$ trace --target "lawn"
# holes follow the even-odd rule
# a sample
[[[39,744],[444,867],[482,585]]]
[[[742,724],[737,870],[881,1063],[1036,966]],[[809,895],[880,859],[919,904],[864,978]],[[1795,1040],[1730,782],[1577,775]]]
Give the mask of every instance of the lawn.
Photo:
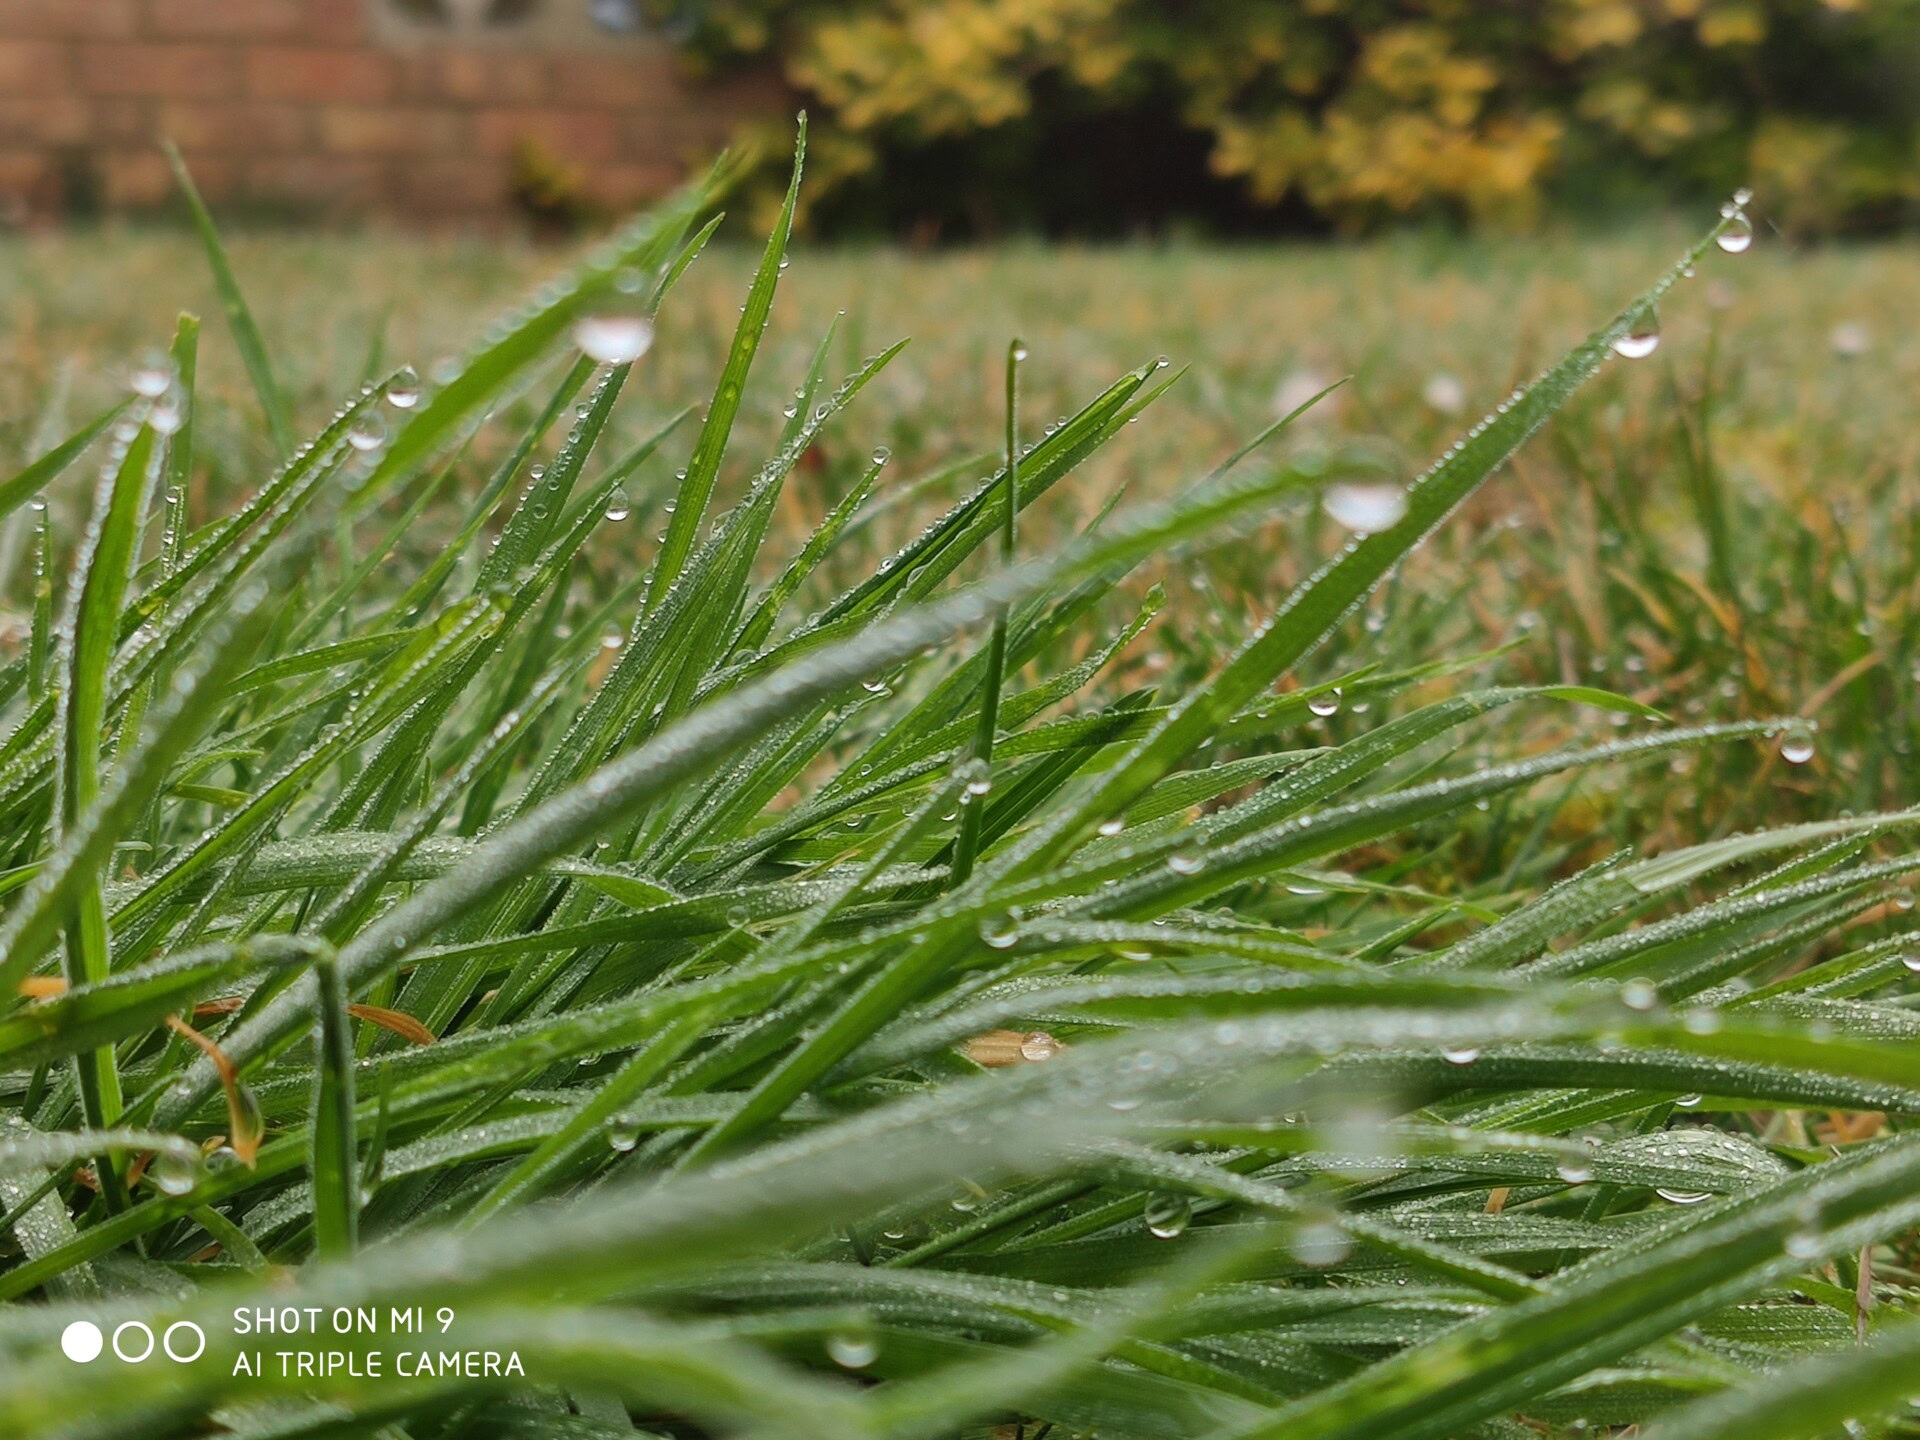
[[[1637,1432],[1674,1440],[1913,1434],[1920,1164],[1912,854],[1920,252],[1898,245],[1724,254],[1701,223],[1519,242],[1406,236],[1366,245],[907,253],[720,245],[673,279],[701,195],[584,255],[481,240],[243,234],[231,254],[303,447],[274,441],[275,389],[241,362],[193,235],[128,231],[11,240],[0,251],[0,501],[7,565],[0,726],[0,1434],[489,1440],[653,1436],[1436,1440]],[[650,350],[631,366],[579,356],[580,319],[639,305],[668,285]],[[191,1365],[86,1358],[121,1323],[206,1336]],[[129,394],[118,424],[44,488],[14,471]],[[262,1341],[234,1313],[272,1304],[349,1322]]]

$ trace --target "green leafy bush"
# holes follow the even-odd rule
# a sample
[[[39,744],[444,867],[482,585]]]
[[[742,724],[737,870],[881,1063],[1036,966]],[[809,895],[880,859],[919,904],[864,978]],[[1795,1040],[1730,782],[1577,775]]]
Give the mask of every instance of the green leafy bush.
[[[670,486],[642,482],[677,426],[610,455],[612,416],[724,174],[623,231],[580,269],[504,319],[430,390],[409,369],[349,399],[238,511],[191,517],[197,326],[134,374],[134,396],[0,487],[0,514],[25,504],[103,440],[92,512],[58,577],[41,510],[35,636],[0,670],[0,1426],[11,1436],[602,1436],[635,1432],[910,1437],[1036,1422],[1125,1435],[1445,1437],[1652,1422],[1667,1437],[1827,1434],[1843,1418],[1896,1425],[1909,1392],[1916,1330],[1905,1318],[1912,1228],[1920,1219],[1912,983],[1899,925],[1857,929],[1919,863],[1896,847],[1920,814],[1854,815],[1450,893],[1444,838],[1540,780],[1752,740],[1794,764],[1812,739],[1797,722],[1658,725],[1479,768],[1452,759],[1485,716],[1513,706],[1593,705],[1650,721],[1634,702],[1587,688],[1469,690],[1420,702],[1445,662],[1273,691],[1334,626],[1616,353],[1642,352],[1657,302],[1745,222],[1739,212],[1401,490],[1362,453],[1300,451],[1286,464],[1255,453],[1290,417],[1171,499],[1115,512],[1051,554],[1028,556],[1015,521],[1173,382],[1149,361],[1036,438],[1018,414],[1018,347],[1008,353],[1005,465],[932,526],[876,555],[881,453],[792,555],[763,566],[793,468],[899,347],[829,388],[824,347],[794,393],[785,432],[730,509],[718,510],[722,464],[785,258],[798,168],[683,469]],[[1122,578],[1162,553],[1251,533],[1280,497],[1313,491],[1356,534],[1213,673],[1180,693],[1105,693],[1109,661],[1155,619],[1105,625]],[[356,1332],[268,1345],[261,1374],[230,1316],[247,1307],[446,1310],[421,1345],[514,1368],[369,1376],[369,1355],[415,1343]],[[474,440],[526,388],[547,399],[423,565],[397,565]],[[193,1321],[208,1352],[192,1366],[106,1363],[109,1383],[56,1348],[65,1326]],[[204,226],[234,334],[276,438],[293,422],[210,222]],[[1345,744],[1299,747],[1309,717],[1363,696],[1378,716]],[[324,1375],[274,1365],[274,1348],[338,1350]]]
[[[1329,0],[1287,5],[1229,0],[710,0],[695,7],[694,51],[710,63],[771,52],[796,87],[832,118],[823,144],[831,181],[883,169],[894,186],[906,181],[931,142],[962,139],[983,154],[993,134],[1025,126],[1036,138],[1016,162],[1028,193],[1077,182],[1083,159],[1056,138],[1077,116],[1122,118],[1143,106],[1209,137],[1211,167],[1262,206],[1293,201],[1349,230],[1395,216],[1437,211],[1502,225],[1530,223],[1557,180],[1636,203],[1659,193],[1754,184],[1774,217],[1797,231],[1892,220],[1917,200],[1915,71],[1920,70],[1920,11],[1908,0],[1556,0],[1533,7]]]

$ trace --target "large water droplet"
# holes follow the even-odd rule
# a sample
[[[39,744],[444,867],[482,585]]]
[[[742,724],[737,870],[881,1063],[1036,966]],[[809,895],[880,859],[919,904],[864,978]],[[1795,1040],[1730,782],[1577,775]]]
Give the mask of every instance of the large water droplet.
[[[1742,213],[1737,213],[1727,218],[1727,224],[1715,235],[1715,242],[1722,251],[1729,254],[1741,254],[1750,249],[1754,239],[1754,228],[1750,220]]]
[[[639,1139],[640,1125],[638,1119],[630,1114],[622,1113],[614,1116],[608,1125],[607,1138],[610,1148],[619,1153],[627,1153],[636,1148]]]
[[[651,348],[654,332],[652,322],[644,316],[608,313],[587,315],[577,320],[573,332],[574,343],[589,357],[604,364],[625,364],[638,360]]]
[[[1405,516],[1407,508],[1406,492],[1400,487],[1392,484],[1343,482],[1328,487],[1322,494],[1322,507],[1329,516],[1345,528],[1360,534],[1374,534],[1391,527]]]
[[[1422,399],[1432,409],[1440,414],[1451,417],[1462,415],[1466,409],[1467,397],[1464,385],[1456,376],[1446,372],[1439,372],[1430,377],[1422,389]]]
[[[160,397],[175,381],[176,371],[171,359],[163,353],[154,352],[147,355],[132,372],[129,378],[130,387],[138,395],[150,399]]]
[[[829,1356],[836,1364],[848,1369],[862,1369],[872,1364],[879,1354],[878,1344],[871,1335],[863,1332],[848,1331],[832,1333],[826,1340],[826,1349]]]
[[[1312,696],[1307,702],[1307,707],[1313,715],[1323,718],[1331,717],[1339,711],[1341,703],[1341,690],[1336,688]]]
[[[419,373],[410,365],[403,368],[389,381],[385,392],[388,403],[402,411],[412,410],[420,403],[423,393]]]
[[[1150,1234],[1159,1239],[1175,1239],[1184,1232],[1191,1220],[1191,1203],[1187,1196],[1173,1193],[1161,1193],[1149,1196],[1143,1211],[1143,1219]]]
[[[1811,727],[1796,723],[1789,726],[1782,732],[1779,743],[1779,752],[1782,758],[1791,764],[1804,764],[1811,760],[1815,752],[1815,744]]]
[[[1479,1059],[1480,1051],[1477,1047],[1469,1046],[1446,1047],[1441,1052],[1443,1057],[1448,1063],[1458,1066],[1469,1066]]]
[[[1010,913],[1003,912],[982,919],[979,924],[978,932],[982,941],[991,948],[1001,950],[1011,948],[1019,939],[1019,929],[1017,921]]]
[[[1205,867],[1205,853],[1203,848],[1196,844],[1186,844],[1176,849],[1167,856],[1166,863],[1168,868],[1178,875],[1191,875],[1199,873]]]
[[[1660,344],[1661,336],[1657,311],[1648,309],[1633,317],[1625,331],[1611,342],[1613,350],[1623,358],[1632,359],[1644,358],[1654,353]]]
[[[365,411],[358,417],[347,433],[348,443],[356,450],[365,453],[377,450],[385,443],[387,436],[386,420],[377,411]]]
[[[1304,1265],[1315,1268],[1328,1268],[1338,1264],[1350,1253],[1351,1243],[1338,1224],[1330,1220],[1313,1220],[1302,1224],[1293,1232],[1288,1248],[1294,1259]]]
[[[1682,1205],[1691,1205],[1704,1202],[1712,1198],[1711,1192],[1698,1192],[1664,1188],[1656,1188],[1655,1193],[1661,1198],[1671,1203]]]
[[[199,1178],[199,1165],[186,1155],[171,1151],[162,1151],[157,1158],[152,1170],[155,1185],[164,1193],[171,1196],[185,1195],[194,1188]]]
[[[616,485],[607,495],[604,514],[607,521],[618,522],[626,520],[631,514],[631,500],[624,487]]]
[[[1045,1031],[1034,1031],[1024,1036],[1019,1046],[1020,1056],[1029,1062],[1040,1063],[1051,1059],[1064,1048],[1051,1034]]]

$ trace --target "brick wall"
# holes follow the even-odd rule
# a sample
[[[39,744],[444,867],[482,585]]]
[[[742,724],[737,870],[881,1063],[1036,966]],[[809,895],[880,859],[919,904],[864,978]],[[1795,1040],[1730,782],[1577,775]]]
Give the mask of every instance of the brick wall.
[[[650,35],[603,33],[584,20],[585,0],[540,0],[528,17],[492,24],[467,0],[332,0],[0,0],[0,223],[92,206],[128,211],[165,202],[171,182],[157,143],[164,136],[178,143],[210,201],[327,216],[379,213],[426,221],[501,217],[511,212],[516,157],[528,146],[579,173],[581,199],[618,211],[658,195],[719,147],[743,118],[786,105],[777,85],[764,75],[704,86],[683,76],[668,46]]]

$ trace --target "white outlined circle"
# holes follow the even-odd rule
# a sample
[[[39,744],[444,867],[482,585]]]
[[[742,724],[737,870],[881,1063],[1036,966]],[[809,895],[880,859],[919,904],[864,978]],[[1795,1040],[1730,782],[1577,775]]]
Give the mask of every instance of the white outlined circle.
[[[194,1322],[182,1320],[178,1321],[167,1327],[162,1339],[162,1346],[169,1358],[178,1363],[189,1363],[199,1358],[206,1348],[206,1337],[204,1331]],[[197,1341],[196,1349],[189,1355],[175,1354],[171,1339],[177,1330],[191,1331]]]
[[[112,1338],[112,1344],[115,1355],[125,1363],[140,1363],[150,1357],[155,1347],[155,1337],[153,1331],[142,1321],[125,1321],[115,1328]],[[121,1336],[129,1330],[136,1330],[144,1334],[146,1341],[146,1348],[137,1355],[129,1355],[121,1348]]]
[[[68,1359],[77,1363],[90,1363],[100,1355],[104,1346],[104,1337],[98,1325],[89,1320],[79,1320],[69,1324],[61,1334],[61,1349]]]

